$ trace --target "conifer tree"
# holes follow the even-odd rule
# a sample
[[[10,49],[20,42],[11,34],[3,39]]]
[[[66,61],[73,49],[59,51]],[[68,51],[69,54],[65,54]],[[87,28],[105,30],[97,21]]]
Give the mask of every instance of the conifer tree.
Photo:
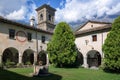
[[[111,71],[120,72],[120,17],[116,18],[118,19],[114,19],[116,20],[113,22],[111,31],[108,33],[107,37],[103,46],[103,51],[105,56],[103,57],[105,57],[104,60],[104,69],[107,70]]]
[[[57,67],[71,67],[75,62],[77,54],[75,45],[74,40],[75,42],[75,37],[71,29],[67,23],[63,22],[62,22],[58,24],[55,29],[54,34],[52,37],[51,41],[48,43],[48,47],[47,50],[49,55],[50,61],[50,62],[56,66]]]

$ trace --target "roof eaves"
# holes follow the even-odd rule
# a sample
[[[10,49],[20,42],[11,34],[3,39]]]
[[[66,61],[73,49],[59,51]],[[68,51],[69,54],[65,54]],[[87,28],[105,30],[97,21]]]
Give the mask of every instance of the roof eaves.
[[[41,6],[36,9],[36,11],[37,11],[44,8],[48,8],[54,11],[55,11],[57,10],[53,8],[49,5],[45,4]]]
[[[107,22],[97,21],[89,20],[88,22],[94,23],[105,24],[113,24],[111,22]]]

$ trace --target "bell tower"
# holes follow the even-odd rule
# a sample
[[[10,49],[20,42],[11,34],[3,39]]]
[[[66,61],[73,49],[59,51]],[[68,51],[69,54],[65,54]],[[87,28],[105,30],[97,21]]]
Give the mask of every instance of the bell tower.
[[[38,23],[38,28],[41,29],[49,31],[53,31],[55,27],[54,21],[55,19],[54,20],[55,16],[55,13],[56,9],[55,9],[50,6],[46,4],[43,5],[36,9],[37,13]]]

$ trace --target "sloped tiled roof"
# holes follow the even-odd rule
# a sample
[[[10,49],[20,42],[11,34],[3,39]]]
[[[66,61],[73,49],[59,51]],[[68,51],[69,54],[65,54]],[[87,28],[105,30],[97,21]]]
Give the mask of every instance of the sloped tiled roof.
[[[110,22],[106,22],[96,21],[88,20],[86,23],[81,26],[79,26],[81,27],[76,30],[77,31],[82,28],[88,23],[91,22],[92,23],[105,24],[112,24]]]
[[[76,31],[75,34],[76,36],[82,34],[90,32],[102,30],[107,29],[111,29],[112,25],[113,24],[109,24],[107,25],[98,27],[85,30],[80,31]]]
[[[28,25],[27,25],[20,23],[10,20],[7,19],[0,16],[0,22],[6,23],[9,24],[16,25],[16,26],[28,29],[36,31],[43,33],[51,34],[52,35],[54,33],[46,30],[39,29],[35,27]]]
[[[54,11],[55,11],[57,10],[53,8],[49,5],[45,4],[41,6],[36,9],[36,11],[41,10],[39,9],[46,8],[50,9]]]

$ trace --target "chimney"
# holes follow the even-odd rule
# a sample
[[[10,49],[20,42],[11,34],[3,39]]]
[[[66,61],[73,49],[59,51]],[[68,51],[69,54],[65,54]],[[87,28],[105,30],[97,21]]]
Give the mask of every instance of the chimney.
[[[35,25],[35,17],[33,15],[30,19],[30,26],[34,27]]]

